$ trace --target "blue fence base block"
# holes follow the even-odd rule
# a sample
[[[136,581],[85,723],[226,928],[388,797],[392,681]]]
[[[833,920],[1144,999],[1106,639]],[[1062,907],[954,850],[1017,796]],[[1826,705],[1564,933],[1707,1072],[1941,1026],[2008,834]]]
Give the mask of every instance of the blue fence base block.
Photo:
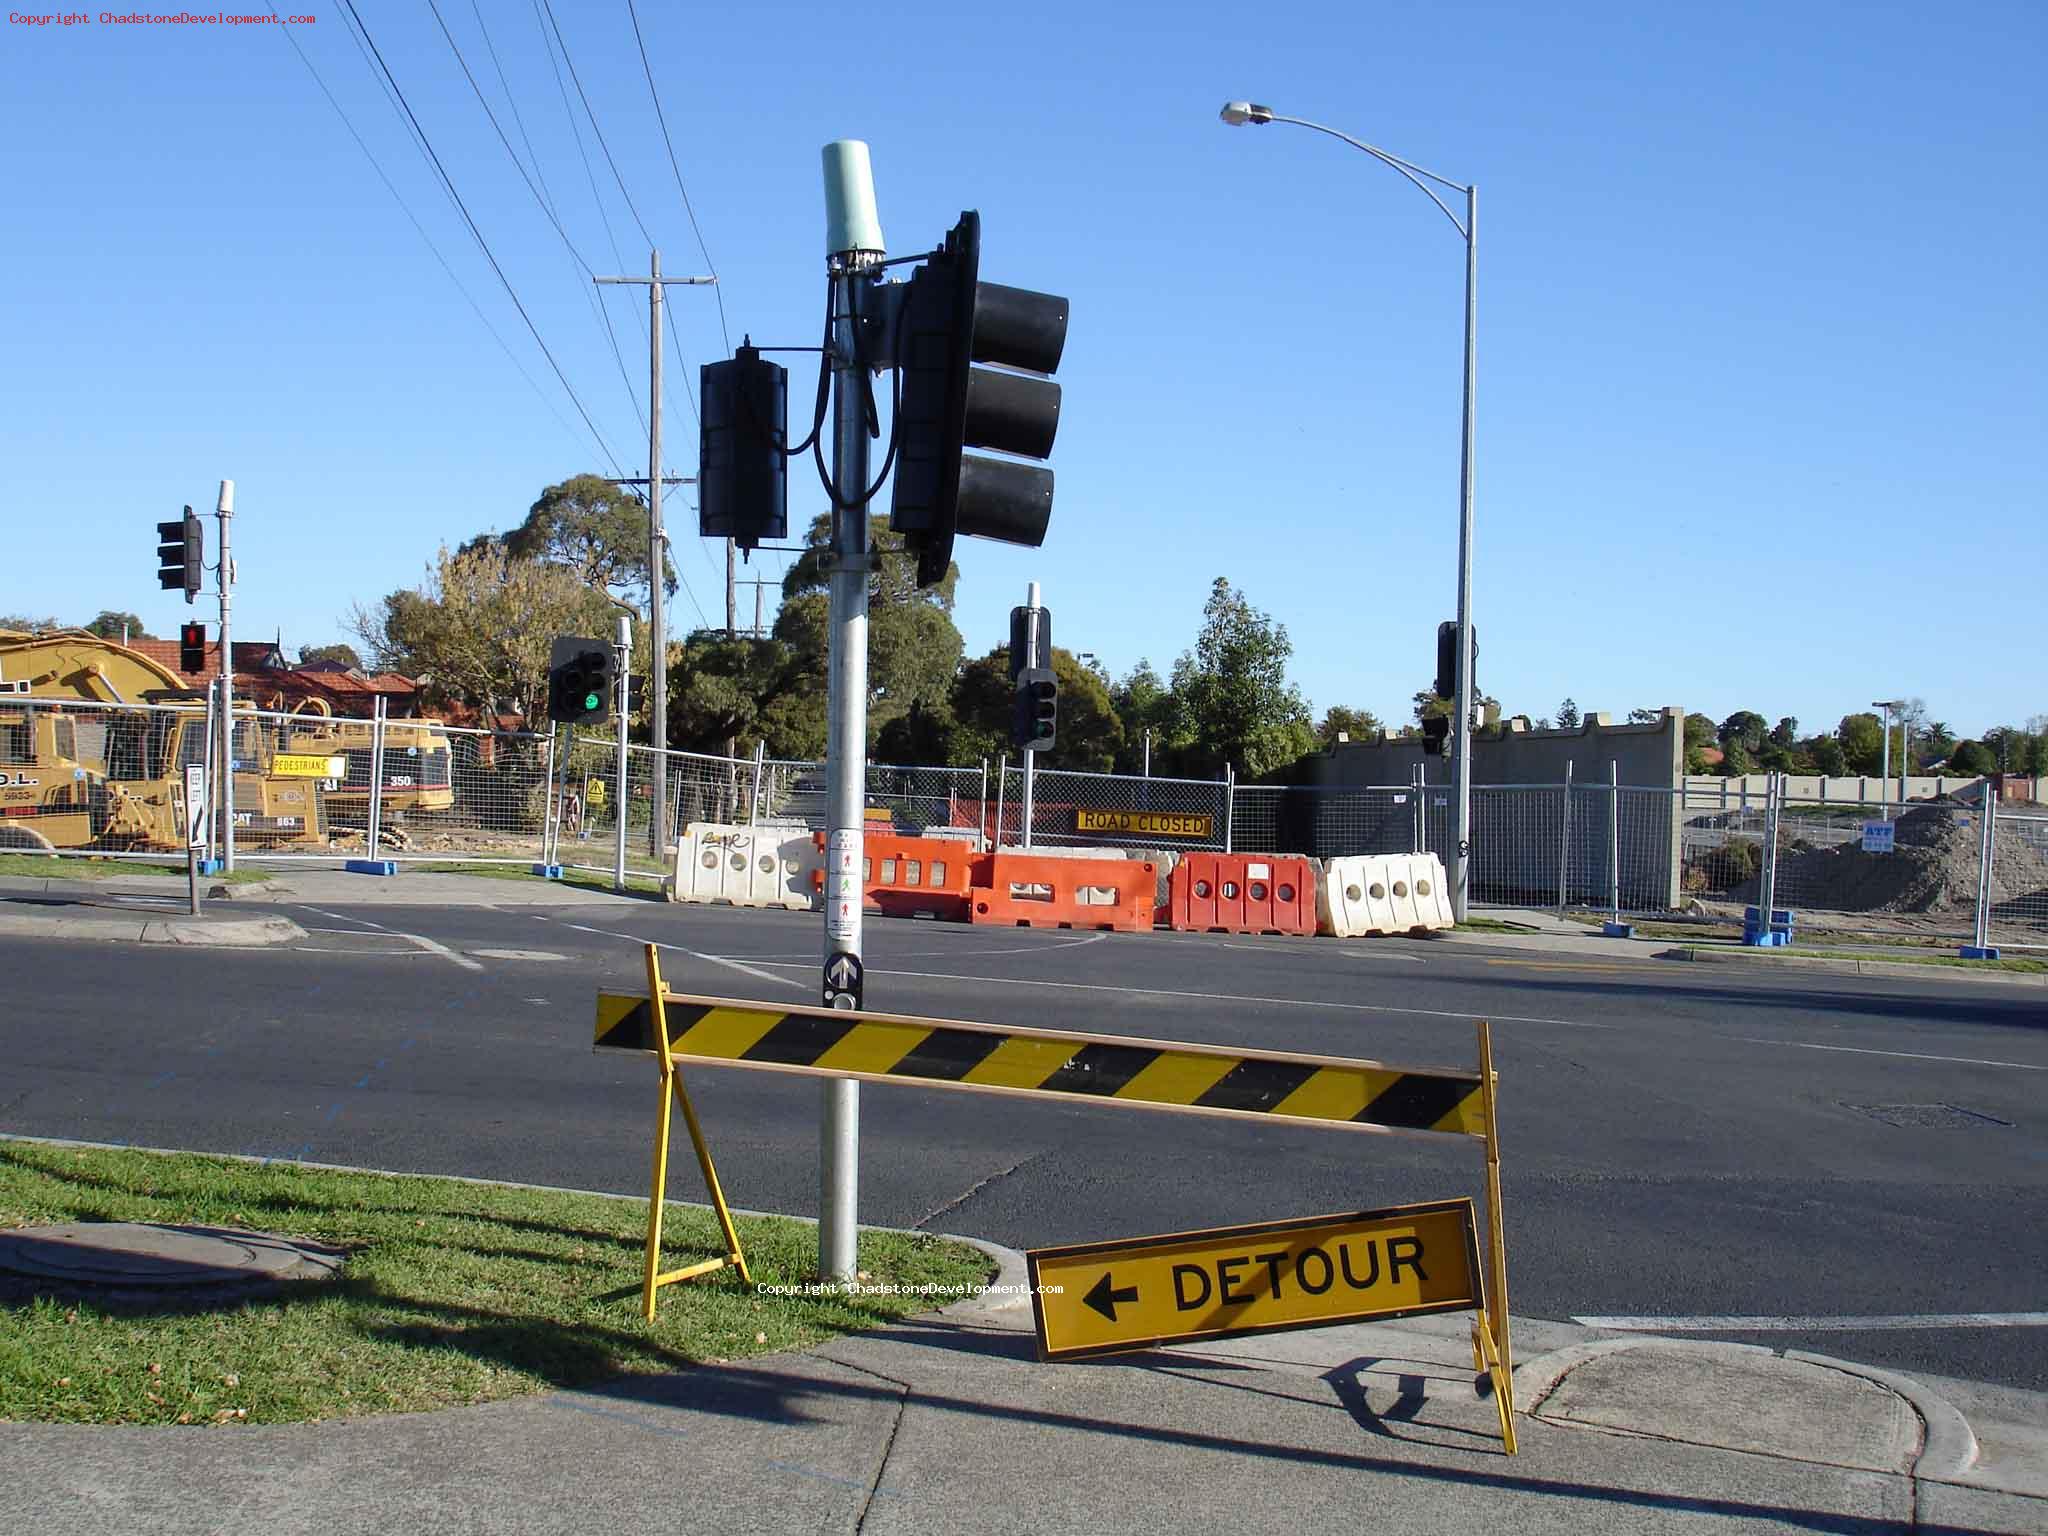
[[[1999,960],[2001,951],[1996,947],[1980,947],[1967,945],[1961,947],[1959,951],[1960,957],[1969,960]]]
[[[1630,939],[1634,937],[1634,930],[1632,924],[1611,922],[1602,923],[1602,937]]]
[[[383,876],[396,876],[399,867],[395,861],[353,859],[345,861],[344,868],[346,872]]]
[[[196,861],[196,872],[201,875],[212,875],[224,872],[225,868],[225,860],[203,858]]]
[[[1792,935],[1788,931],[1776,930],[1769,932],[1745,929],[1742,942],[1746,947],[1789,947]]]
[[[559,864],[536,863],[530,866],[530,873],[543,878],[553,880],[563,879],[563,866]]]

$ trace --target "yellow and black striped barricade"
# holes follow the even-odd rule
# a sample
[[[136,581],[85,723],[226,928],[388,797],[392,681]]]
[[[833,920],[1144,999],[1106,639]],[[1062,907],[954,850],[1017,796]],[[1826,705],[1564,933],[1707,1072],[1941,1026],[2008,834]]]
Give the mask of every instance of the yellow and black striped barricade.
[[[1502,1235],[1495,1091],[1488,1026],[1477,1023],[1478,1068],[1406,1067],[1365,1060],[921,1018],[882,1013],[772,1004],[663,992],[656,982],[648,995],[599,994],[596,1007],[595,1046],[658,1053],[668,1074],[682,1062],[1035,1098],[1065,1099],[1243,1119],[1284,1119],[1364,1133],[1469,1136],[1484,1145],[1488,1260],[1473,1327],[1474,1368],[1490,1375],[1507,1450],[1515,1450],[1504,1243]],[[699,1139],[699,1156],[716,1195],[709,1159]]]

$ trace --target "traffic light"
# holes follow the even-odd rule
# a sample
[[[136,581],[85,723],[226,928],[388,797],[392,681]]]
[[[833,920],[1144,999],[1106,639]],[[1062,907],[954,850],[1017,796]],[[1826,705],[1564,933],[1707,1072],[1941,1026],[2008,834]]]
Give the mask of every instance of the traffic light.
[[[548,718],[555,722],[574,724],[602,724],[609,720],[612,694],[615,683],[615,661],[612,649],[601,640],[562,636],[553,641],[548,678]]]
[[[1421,723],[1423,750],[1427,755],[1440,756],[1445,754],[1451,723],[1450,716],[1443,714],[1425,716]]]
[[[762,358],[758,350],[745,343],[730,360],[704,365],[701,371],[699,486],[700,536],[732,539],[740,548],[751,551],[764,541],[784,539],[787,531],[787,370]]]
[[[206,626],[202,623],[185,623],[180,626],[179,638],[180,652],[180,670],[188,674],[202,674],[206,669]]]
[[[1437,650],[1436,673],[1433,691],[1436,697],[1446,700],[1454,700],[1456,693],[1457,663],[1457,637],[1458,627],[1455,621],[1445,621],[1439,624],[1437,635]],[[1476,664],[1478,653],[1476,625],[1473,630],[1473,660],[1476,698]]]
[[[1019,749],[1034,752],[1052,750],[1056,740],[1057,684],[1055,673],[1048,667],[1028,667],[1021,670],[1017,679],[1013,703],[1012,740]]]
[[[1061,297],[979,281],[980,223],[978,212],[967,211],[909,283],[894,349],[902,394],[895,418],[896,458],[890,522],[919,556],[918,582],[925,587],[944,579],[956,534],[986,537],[1034,547],[1042,544],[1050,515],[1054,476],[1047,466],[962,452],[976,446],[1039,461],[1049,456],[1058,426],[1061,388],[1047,376],[1057,370],[1066,337],[1068,303]]]
[[[1008,660],[1010,679],[1015,686],[1021,672],[1028,667],[1038,665],[1050,666],[1052,654],[1051,610],[1041,607],[1035,610],[1021,605],[1011,609]],[[1036,612],[1035,645],[1031,615]]]
[[[182,520],[158,522],[158,553],[160,587],[165,590],[183,590],[189,603],[193,601],[200,589],[203,577],[203,525],[189,505],[184,507]]]

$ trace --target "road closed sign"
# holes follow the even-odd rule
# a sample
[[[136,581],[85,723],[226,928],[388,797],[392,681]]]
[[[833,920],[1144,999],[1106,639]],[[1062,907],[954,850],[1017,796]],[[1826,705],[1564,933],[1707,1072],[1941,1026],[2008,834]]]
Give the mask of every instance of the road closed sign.
[[[1040,1358],[1059,1361],[1168,1344],[1473,1308],[1480,1305],[1473,1205],[1468,1198],[1348,1214],[1038,1250],[1028,1253]]]

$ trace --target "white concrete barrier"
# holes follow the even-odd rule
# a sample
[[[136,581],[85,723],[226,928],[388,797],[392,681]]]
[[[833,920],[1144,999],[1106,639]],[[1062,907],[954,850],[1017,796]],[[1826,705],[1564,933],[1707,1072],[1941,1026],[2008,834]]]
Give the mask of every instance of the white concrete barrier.
[[[1447,884],[1441,860],[1434,854],[1398,854],[1334,858],[1324,862],[1317,895],[1318,933],[1329,936],[1346,937],[1426,931],[1453,926]]]
[[[722,902],[745,907],[777,907],[805,912],[814,906],[813,872],[822,869],[822,854],[807,830],[782,827],[689,823],[676,844],[676,864],[666,889],[670,901],[699,903]]]

